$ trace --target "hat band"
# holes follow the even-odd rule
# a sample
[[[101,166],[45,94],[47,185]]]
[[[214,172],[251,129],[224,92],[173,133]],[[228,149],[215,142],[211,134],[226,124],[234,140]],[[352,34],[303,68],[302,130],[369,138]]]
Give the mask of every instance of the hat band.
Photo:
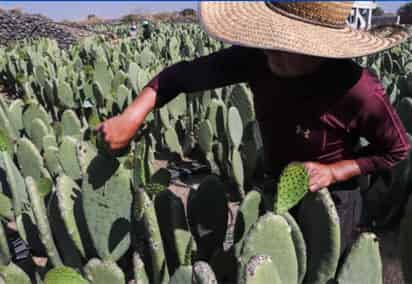
[[[292,3],[294,4],[269,1],[265,1],[267,6],[272,10],[283,15],[291,18],[297,20],[313,24],[331,28],[342,29],[347,26],[346,21],[347,17],[349,17],[350,9],[343,20],[342,13],[342,8],[340,12],[335,11],[332,15],[332,11],[328,11],[328,9],[323,9],[320,7],[315,7],[318,9],[311,9],[306,6],[298,6],[303,3]]]

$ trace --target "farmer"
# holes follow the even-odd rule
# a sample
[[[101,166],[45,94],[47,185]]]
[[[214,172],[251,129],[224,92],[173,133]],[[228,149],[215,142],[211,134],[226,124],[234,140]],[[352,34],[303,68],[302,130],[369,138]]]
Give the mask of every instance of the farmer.
[[[121,114],[102,123],[98,128],[104,135],[104,139],[113,150],[127,146],[149,112],[166,104],[182,92],[189,93],[245,82],[249,83],[254,96],[254,102],[257,120],[260,126],[264,145],[266,175],[276,178],[287,164],[293,161],[303,161],[309,172],[310,191],[314,192],[326,187],[330,188],[336,204],[345,242],[350,239],[359,220],[360,196],[359,187],[351,182],[359,176],[390,169],[397,163],[406,158],[410,148],[405,129],[390,102],[381,83],[370,73],[355,63],[350,59],[382,51],[397,45],[411,36],[403,27],[393,26],[383,27],[370,32],[353,30],[345,24],[353,4],[346,2],[200,2],[199,11],[202,25],[210,35],[234,46],[190,61],[182,61],[166,68],[150,81],[131,105]],[[370,144],[359,151],[355,151],[360,137],[366,138]]]

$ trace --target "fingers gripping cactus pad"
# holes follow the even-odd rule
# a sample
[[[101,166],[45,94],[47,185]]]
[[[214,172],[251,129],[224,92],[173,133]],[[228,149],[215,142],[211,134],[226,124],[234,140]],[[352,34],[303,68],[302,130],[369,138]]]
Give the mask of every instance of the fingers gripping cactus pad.
[[[308,191],[309,183],[309,176],[307,171],[303,164],[297,163],[290,163],[283,171],[278,184],[277,189],[277,195],[275,199],[274,209],[277,214],[281,214],[286,212],[298,203],[305,195]]]
[[[47,273],[44,280],[44,284],[70,284],[74,283],[79,284],[88,284],[89,282],[83,278],[80,274],[73,269],[69,267],[64,266],[60,266],[53,269],[48,272]]]

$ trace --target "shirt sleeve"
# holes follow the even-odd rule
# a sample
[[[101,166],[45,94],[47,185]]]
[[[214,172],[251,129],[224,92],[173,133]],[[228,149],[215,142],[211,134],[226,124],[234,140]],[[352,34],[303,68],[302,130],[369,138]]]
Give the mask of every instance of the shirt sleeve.
[[[359,114],[357,124],[361,135],[368,140],[370,144],[361,150],[362,156],[355,159],[360,167],[362,174],[371,173],[378,170],[386,170],[392,167],[397,163],[406,158],[411,147],[406,131],[397,113],[385,93],[384,87],[379,83],[375,82],[373,88],[375,92],[365,103]]]
[[[197,92],[221,87],[233,84],[248,81],[255,73],[257,67],[262,66],[262,62],[264,54],[257,49],[237,46],[233,46],[189,61],[184,60],[165,68],[150,81],[146,86],[152,88],[157,92],[156,101],[156,107],[161,107],[173,99],[181,93]]]

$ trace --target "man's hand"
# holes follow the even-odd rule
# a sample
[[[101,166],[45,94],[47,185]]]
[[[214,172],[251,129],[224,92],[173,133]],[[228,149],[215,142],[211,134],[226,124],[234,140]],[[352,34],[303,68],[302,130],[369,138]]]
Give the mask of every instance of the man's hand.
[[[110,150],[118,150],[127,146],[133,138],[137,131],[143,123],[148,113],[154,108],[156,100],[156,91],[148,87],[143,89],[141,93],[136,98],[128,108],[121,114],[111,118],[103,122],[97,126],[96,130],[102,133],[104,141]]]
[[[343,160],[338,162],[330,164],[323,164],[316,162],[305,162],[303,163],[308,171],[309,175],[309,190],[313,192],[317,191],[321,189],[329,186],[337,182],[345,181],[353,177],[362,174],[359,166],[355,160]]]
[[[327,187],[336,182],[336,178],[335,178],[332,170],[329,165],[323,164],[316,162],[307,162],[303,163],[308,171],[309,175],[309,191],[314,192],[326,187]]]
[[[139,126],[133,121],[125,114],[120,114],[109,119],[103,122],[97,126],[96,130],[102,133],[104,142],[105,142],[110,150],[118,150],[128,146],[131,140],[134,136]]]

